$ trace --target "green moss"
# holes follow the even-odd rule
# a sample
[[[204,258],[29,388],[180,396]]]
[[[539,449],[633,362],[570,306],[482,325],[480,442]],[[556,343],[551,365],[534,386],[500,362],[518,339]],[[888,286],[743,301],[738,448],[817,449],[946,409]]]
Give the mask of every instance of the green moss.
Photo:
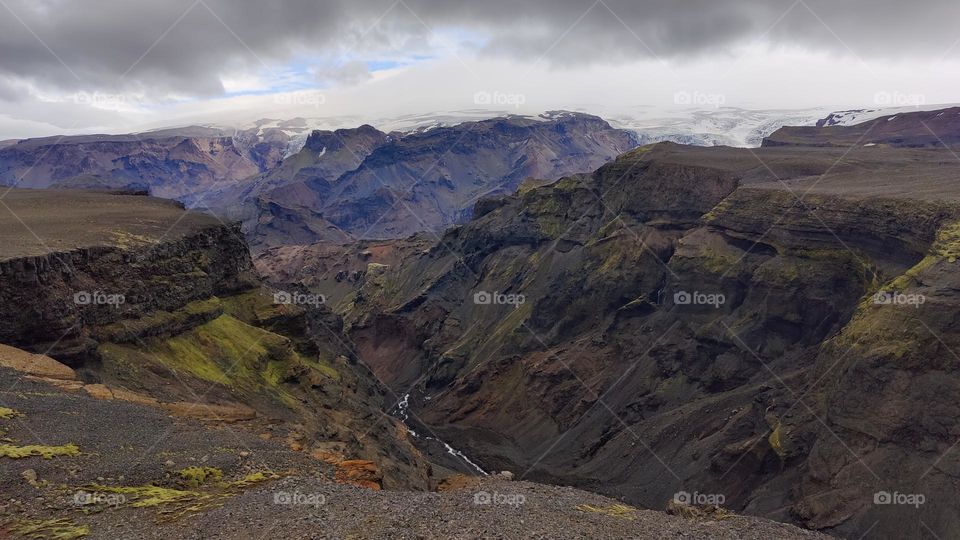
[[[179,475],[181,480],[181,484],[189,488],[196,488],[208,482],[218,482],[222,480],[223,472],[219,469],[212,467],[189,467],[179,471]]]
[[[195,491],[173,489],[151,485],[139,486],[108,486],[97,484],[91,484],[88,489],[100,493],[108,493],[121,494],[134,500],[130,506],[138,508],[154,507],[168,504],[198,501],[210,498],[210,495]]]
[[[288,407],[296,407],[300,401],[289,393],[292,387],[283,385],[296,382],[311,371],[328,378],[339,379],[340,373],[324,361],[304,358],[295,350],[292,342],[283,336],[246,323],[227,313],[212,320],[169,338],[155,338],[137,346],[102,344],[98,349],[105,366],[115,373],[116,378],[135,377],[138,369],[152,369],[159,365],[176,373],[178,377],[190,377],[222,386],[239,396],[270,395]],[[226,311],[252,309],[258,301],[251,296],[241,299],[234,298],[223,302]]]
[[[658,143],[653,143],[641,146],[640,146],[632,150],[621,155],[617,160],[642,157],[653,149]]]
[[[960,257],[960,221],[946,225],[937,232],[937,238],[932,251],[936,254],[948,260],[948,262],[953,263]]]
[[[279,478],[279,475],[273,473],[257,472],[258,473],[253,473],[245,477],[225,484],[226,487],[232,489],[243,489],[256,484],[270,480]]]
[[[606,258],[596,271],[600,274],[607,274],[619,266],[624,259],[624,255],[620,249],[611,249]]]
[[[565,229],[564,228],[565,222],[562,218],[552,215],[539,215],[536,220],[536,222],[541,232],[549,239],[558,239]]]
[[[202,380],[227,386],[236,386],[240,383],[249,381],[257,364],[271,355],[271,347],[282,347],[288,343],[283,337],[249,325],[226,314],[188,332],[171,338],[148,348],[148,352],[172,369],[186,372]]]
[[[731,207],[731,203],[730,196],[722,200],[710,210],[710,211],[703,215],[702,220],[707,223],[715,221]]]
[[[783,446],[781,424],[779,422],[768,437],[768,442],[770,446],[781,459],[785,459],[786,452]]]
[[[125,499],[123,503],[135,508],[156,508],[157,516],[161,521],[172,521],[185,516],[197,514],[222,505],[225,500],[235,496],[252,485],[279,477],[271,473],[254,473],[242,478],[229,482],[222,482],[223,473],[218,469],[210,467],[192,467],[179,471],[182,482],[190,485],[191,489],[176,489],[154,485],[132,486],[110,486],[95,484],[84,487],[92,492],[124,495]]]
[[[578,180],[574,178],[570,177],[566,177],[549,186],[559,191],[570,192],[582,187],[582,183]]]
[[[118,230],[110,232],[114,237],[114,242],[120,247],[129,247],[141,245],[149,245],[154,243],[154,240],[148,237],[129,232],[129,231]]]
[[[697,261],[701,267],[711,273],[717,274],[721,274],[726,272],[739,262],[739,258],[731,253],[722,253],[719,251],[711,249],[705,249],[698,253]]]
[[[72,540],[84,537],[90,534],[89,526],[85,525],[78,525],[67,519],[62,519],[40,520],[27,520],[16,522],[10,530],[12,533],[33,539],[66,540]]]
[[[265,294],[262,289],[254,289],[243,293],[220,299],[224,309],[224,313],[247,323],[253,323],[269,320],[289,312],[294,306],[273,303],[272,296]]]
[[[166,363],[173,367],[182,369],[203,380],[228,386],[231,380],[220,368],[215,361],[204,353],[199,345],[194,342],[183,339],[175,338],[166,343],[171,357],[174,361]]]
[[[156,335],[170,332],[176,329],[187,327],[213,319],[222,314],[223,308],[218,298],[190,302],[181,309],[172,312],[164,311],[156,311],[137,319],[119,322],[108,325],[96,331],[98,339],[109,342],[135,342],[142,336]]]
[[[928,255],[914,266],[909,269],[903,274],[892,280],[883,287],[883,290],[900,292],[919,283],[918,275],[927,269],[941,259],[938,256]]]
[[[17,446],[6,444],[0,445],[0,457],[6,457],[14,459],[19,459],[28,457],[39,456],[45,459],[50,459],[57,456],[75,456],[80,453],[79,448],[74,444],[70,443],[62,446],[47,446],[39,445]]]
[[[310,361],[303,360],[303,363],[316,370],[328,378],[338,381],[342,379],[340,372],[335,368],[322,360]]]
[[[20,415],[20,413],[10,408],[4,407],[0,407],[0,419],[10,419]]]

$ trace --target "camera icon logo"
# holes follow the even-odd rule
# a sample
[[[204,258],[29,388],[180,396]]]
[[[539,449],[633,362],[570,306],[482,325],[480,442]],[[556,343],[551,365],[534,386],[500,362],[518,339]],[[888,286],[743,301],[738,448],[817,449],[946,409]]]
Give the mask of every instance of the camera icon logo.
[[[673,296],[675,304],[680,305],[687,305],[691,304],[692,300],[692,295],[685,291],[678,291]]]
[[[83,491],[79,491],[74,494],[73,499],[74,505],[79,506],[85,506],[93,503],[93,497],[90,493]]]
[[[493,301],[493,295],[486,291],[479,291],[474,294],[474,303],[478,305],[490,305]]]
[[[491,504],[492,500],[490,493],[485,491],[479,491],[474,496],[474,505],[487,505]]]
[[[279,291],[273,294],[274,304],[283,304],[288,305],[292,303],[292,298],[291,294],[285,291]]]
[[[889,492],[883,491],[879,491],[874,494],[874,504],[881,505],[887,505],[892,503],[892,496]]]

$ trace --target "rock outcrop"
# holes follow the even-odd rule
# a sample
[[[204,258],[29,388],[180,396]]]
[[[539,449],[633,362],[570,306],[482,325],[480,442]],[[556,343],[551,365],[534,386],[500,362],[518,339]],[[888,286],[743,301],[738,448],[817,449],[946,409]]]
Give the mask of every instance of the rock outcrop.
[[[84,385],[78,389],[98,398],[148,404],[178,416],[239,422],[258,416],[298,428],[297,452],[335,451],[346,460],[368,460],[383,487],[422,489],[430,487],[430,466],[408,440],[405,429],[381,411],[385,391],[356,357],[339,320],[321,301],[298,303],[300,291],[274,291],[263,287],[252,270],[252,261],[238,227],[159,199],[111,194],[13,190],[3,199],[11,214],[2,220],[6,231],[20,223],[36,234],[37,244],[3,245],[0,266],[0,341],[51,357],[72,367]]]

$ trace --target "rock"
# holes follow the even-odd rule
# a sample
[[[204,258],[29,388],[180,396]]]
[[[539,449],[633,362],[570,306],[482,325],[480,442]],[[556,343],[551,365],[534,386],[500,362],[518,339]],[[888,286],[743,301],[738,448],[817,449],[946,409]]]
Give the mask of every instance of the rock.
[[[36,483],[38,478],[36,471],[33,469],[27,469],[22,472],[21,475],[22,478],[32,485]]]
[[[349,484],[376,490],[382,490],[382,477],[377,466],[374,462],[367,460],[347,460],[336,463],[335,479],[338,483]]]
[[[513,480],[514,476],[513,472],[507,471],[501,471],[498,475],[501,479],[508,480],[508,481]]]
[[[0,344],[0,366],[11,368],[18,371],[43,378],[68,381],[76,380],[76,374],[73,369],[45,355],[35,354],[5,345]]]

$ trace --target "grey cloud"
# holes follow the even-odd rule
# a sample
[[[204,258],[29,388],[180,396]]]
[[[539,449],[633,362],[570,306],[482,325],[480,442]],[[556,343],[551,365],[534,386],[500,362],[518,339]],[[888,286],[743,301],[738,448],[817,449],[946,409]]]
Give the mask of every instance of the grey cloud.
[[[960,17],[960,1],[934,0],[911,4],[889,0],[683,0],[526,0],[451,1],[447,0],[271,0],[174,0],[158,1],[112,0],[63,1],[49,0],[5,0],[15,17],[0,5],[0,76],[31,80],[37,85],[68,89],[109,89],[208,96],[223,93],[219,75],[236,70],[266,70],[280,62],[315,54],[334,59],[341,55],[422,49],[433,29],[464,30],[484,36],[483,53],[558,66],[621,62],[641,58],[682,59],[689,56],[719,52],[758,40],[774,45],[793,45],[868,58],[940,58],[960,36],[955,23]],[[365,75],[355,66],[348,65],[322,77],[353,82]],[[953,57],[960,56],[960,44],[952,49]]]
[[[340,66],[322,70],[318,73],[316,77],[318,81],[325,84],[348,85],[353,85],[361,83],[372,78],[371,74],[365,62],[353,61],[344,64]]]

